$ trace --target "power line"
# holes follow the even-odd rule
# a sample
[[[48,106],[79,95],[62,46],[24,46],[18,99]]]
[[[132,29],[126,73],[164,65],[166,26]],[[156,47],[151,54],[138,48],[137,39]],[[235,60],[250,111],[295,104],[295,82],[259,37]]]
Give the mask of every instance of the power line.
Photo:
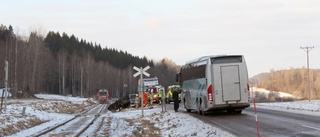
[[[307,52],[307,71],[308,75],[307,76],[308,81],[308,85],[309,99],[309,103],[310,101],[310,87],[309,72],[309,52],[312,51],[310,50],[314,48],[314,46],[312,47],[307,47],[309,46],[305,47],[299,47],[302,49]]]

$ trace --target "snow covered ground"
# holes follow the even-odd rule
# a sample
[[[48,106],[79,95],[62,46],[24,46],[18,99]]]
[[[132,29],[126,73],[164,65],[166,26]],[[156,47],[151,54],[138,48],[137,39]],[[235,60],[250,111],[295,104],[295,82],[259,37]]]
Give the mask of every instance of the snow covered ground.
[[[45,128],[66,120],[74,116],[74,113],[77,113],[78,108],[82,106],[88,106],[93,104],[92,99],[83,98],[69,97],[54,95],[37,94],[36,96],[43,99],[13,100],[9,100],[6,112],[4,110],[0,117],[0,136],[29,136],[44,129]],[[141,110],[129,109],[113,113],[109,111],[101,116],[108,116],[111,121],[108,131],[110,136],[135,136],[132,134],[140,131],[136,129],[145,121],[148,121],[153,124],[155,128],[159,129],[156,134],[163,136],[200,136],[198,137],[213,136],[228,137],[233,135],[217,128],[202,122],[187,114],[178,112],[177,113],[172,110],[169,110],[165,113],[161,113],[161,108],[155,104],[155,109],[144,109],[144,117],[141,117],[142,113]],[[289,109],[297,111],[310,111],[310,113],[320,114],[320,101],[315,101],[313,102],[296,102],[274,103],[261,103],[257,105],[263,107],[282,109]],[[26,108],[25,115],[22,115],[23,106]],[[130,120],[134,121],[134,124],[130,124]],[[97,125],[93,125],[93,127],[98,127]]]
[[[273,93],[278,97],[284,98],[286,97],[290,97],[296,99],[301,99],[301,97],[298,97],[291,94],[279,91],[273,91],[267,90],[263,88],[252,87],[251,86],[250,91],[252,91],[253,95],[251,96],[257,96],[255,95],[258,91],[258,93],[262,94],[266,97],[268,97],[268,94],[272,92]]]
[[[305,111],[314,112],[318,112],[320,116],[320,101],[318,100],[314,100],[309,102],[307,101],[290,102],[285,102],[269,103],[257,103],[258,107],[261,106],[265,106],[271,108],[276,108],[288,110],[294,110]]]

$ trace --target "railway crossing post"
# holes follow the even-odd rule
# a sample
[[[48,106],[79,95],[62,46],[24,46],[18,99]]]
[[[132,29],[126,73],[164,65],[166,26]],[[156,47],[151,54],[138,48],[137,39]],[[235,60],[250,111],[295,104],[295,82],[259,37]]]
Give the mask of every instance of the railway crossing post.
[[[5,87],[3,91],[2,92],[1,99],[0,114],[2,113],[2,108],[3,110],[2,106],[3,104],[3,99],[5,100],[4,109],[6,113],[7,109],[7,97],[9,96],[8,85],[8,69],[9,65],[7,59],[5,62],[5,69],[4,67],[5,73],[5,78],[4,83]]]
[[[162,92],[162,97],[161,98],[162,102],[161,106],[162,104],[162,113],[166,112],[167,111],[166,106],[166,97],[165,99],[166,95],[165,97],[166,93],[164,89]]]
[[[141,101],[142,113],[142,117],[144,116],[143,112],[144,108],[143,103],[143,84],[144,86],[143,81],[142,78],[143,80],[143,75],[147,76],[148,77],[151,75],[145,71],[147,70],[151,67],[147,66],[144,68],[141,67],[139,68],[135,66],[132,68],[137,71],[133,76],[136,77],[139,75],[140,75],[140,86],[139,90],[140,88]]]

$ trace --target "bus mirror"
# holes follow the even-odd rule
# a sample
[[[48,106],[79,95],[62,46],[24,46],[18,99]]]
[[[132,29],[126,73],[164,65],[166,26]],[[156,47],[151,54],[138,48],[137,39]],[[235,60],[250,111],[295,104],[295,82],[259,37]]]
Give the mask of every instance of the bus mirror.
[[[180,72],[176,74],[176,82],[179,82],[180,84],[181,78],[181,72]]]
[[[176,78],[175,76],[176,79],[176,82],[178,82],[178,74],[176,74]]]

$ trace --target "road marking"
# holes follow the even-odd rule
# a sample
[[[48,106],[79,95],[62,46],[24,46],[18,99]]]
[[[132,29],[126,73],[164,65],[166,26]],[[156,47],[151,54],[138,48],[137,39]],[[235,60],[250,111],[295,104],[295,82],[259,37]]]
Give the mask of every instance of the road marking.
[[[219,123],[212,120],[211,121],[211,122],[216,124],[217,125],[229,130],[230,131],[236,131],[234,130],[233,129],[223,125]]]
[[[257,135],[246,132],[240,132],[237,130],[235,130],[224,125],[219,123],[220,122],[217,122],[213,120],[211,120],[211,122],[225,129],[230,133],[234,135],[239,134],[237,135],[246,136],[255,136]]]
[[[320,128],[313,127],[305,125],[300,125],[304,127],[313,129],[318,130],[320,131]]]
[[[249,116],[255,117],[255,116],[254,112],[252,115],[252,113],[242,112],[242,114],[245,114]]]

